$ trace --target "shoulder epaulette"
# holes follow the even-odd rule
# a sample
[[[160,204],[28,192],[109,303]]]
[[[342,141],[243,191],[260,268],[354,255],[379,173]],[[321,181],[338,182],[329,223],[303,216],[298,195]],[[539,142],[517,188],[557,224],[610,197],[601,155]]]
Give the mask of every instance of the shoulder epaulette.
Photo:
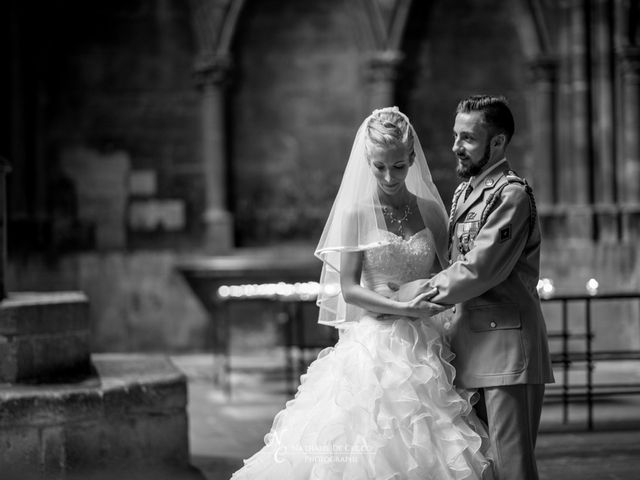
[[[517,173],[512,170],[505,170],[504,175],[505,179],[510,183],[518,183],[522,185],[527,185],[527,184],[526,180],[517,175]]]

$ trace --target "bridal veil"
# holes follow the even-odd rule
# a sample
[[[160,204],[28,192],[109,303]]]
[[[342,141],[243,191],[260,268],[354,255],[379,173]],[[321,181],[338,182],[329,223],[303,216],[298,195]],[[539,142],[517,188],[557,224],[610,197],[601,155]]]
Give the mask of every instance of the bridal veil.
[[[377,189],[377,183],[367,160],[365,144],[368,126],[372,118],[386,112],[394,112],[404,119],[414,139],[414,161],[409,169],[405,182],[408,190],[417,197],[417,204],[425,227],[431,230],[437,245],[437,255],[443,267],[447,265],[447,225],[448,215],[433,180],[423,151],[414,129],[406,116],[395,107],[389,107],[375,111],[365,119],[358,129],[337,195],[315,252],[315,254],[323,263],[317,304],[319,308],[319,323],[339,327],[349,320],[358,318],[357,308],[346,304],[343,299],[340,290],[340,252],[363,251],[389,241],[385,234],[386,224],[381,212]]]

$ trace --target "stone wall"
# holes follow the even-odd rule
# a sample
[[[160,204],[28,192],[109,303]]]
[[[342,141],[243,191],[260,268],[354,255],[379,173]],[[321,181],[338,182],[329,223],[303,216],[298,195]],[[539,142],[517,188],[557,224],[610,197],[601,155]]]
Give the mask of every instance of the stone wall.
[[[248,3],[239,26],[234,51],[236,67],[231,90],[231,138],[230,165],[233,179],[231,195],[239,245],[260,245],[292,239],[304,239],[312,242],[318,238],[336,192],[357,129],[363,118],[365,100],[362,76],[363,72],[355,22],[347,2],[333,0],[310,2],[268,0]]]
[[[509,147],[508,158],[512,165],[521,175],[531,177],[532,167],[528,152],[531,140],[530,126],[527,115],[526,94],[528,87],[523,46],[516,32],[517,26],[509,10],[498,0],[485,1],[439,2],[417,2],[408,24],[403,48],[406,58],[396,85],[396,96],[400,105],[412,119],[431,168],[434,179],[447,206],[459,181],[455,173],[455,158],[451,150],[453,125],[457,103],[463,98],[473,94],[502,94],[508,98],[516,120],[516,132]]]
[[[77,249],[176,246],[197,244],[202,228],[201,212],[205,208],[199,138],[199,96],[193,76],[195,50],[190,12],[187,2],[144,0],[135,3],[91,2],[72,1],[54,5],[49,2],[36,2],[37,16],[16,3],[12,41],[15,45],[12,75],[14,117],[10,125],[11,145],[2,145],[14,167],[13,175],[8,179],[11,220],[10,228],[15,240],[9,246],[15,250],[41,248],[54,253]],[[181,203],[182,221],[148,223],[129,220],[129,211],[150,200],[156,201],[154,212],[175,208],[169,201]],[[85,206],[96,203],[91,191],[91,174],[106,179],[118,176],[121,185],[103,185],[112,190],[111,202],[102,202],[87,216]],[[142,192],[133,185],[142,174],[152,178],[154,184]],[[109,161],[115,156],[126,158],[125,164]],[[92,164],[97,158],[103,171],[97,171]]]
[[[12,291],[52,291],[79,290],[85,292],[89,300],[89,311],[91,330],[91,352],[174,351],[202,351],[210,347],[208,318],[203,308],[174,268],[178,256],[172,251],[147,252],[134,253],[88,253],[63,256],[54,263],[50,263],[36,256],[10,261],[6,279]]]

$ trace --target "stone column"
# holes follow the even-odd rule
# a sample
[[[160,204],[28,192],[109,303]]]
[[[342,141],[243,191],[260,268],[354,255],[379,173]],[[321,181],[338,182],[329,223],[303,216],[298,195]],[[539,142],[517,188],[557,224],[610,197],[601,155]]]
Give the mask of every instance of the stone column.
[[[230,250],[233,245],[233,219],[227,208],[227,166],[225,120],[224,115],[225,108],[224,93],[231,67],[231,59],[226,56],[207,56],[200,59],[196,65],[196,76],[202,93],[201,102],[201,125],[202,159],[205,180],[206,208],[204,215],[204,221],[206,225],[206,250],[211,253],[223,253]]]
[[[594,156],[594,201],[598,238],[599,242],[616,243],[619,239],[619,217],[617,204],[618,194],[616,190],[616,139],[614,134],[615,118],[616,114],[614,92],[612,27],[613,13],[610,0],[597,0],[594,5],[593,28],[593,73],[592,77],[593,85],[593,123],[592,127]]]
[[[558,195],[559,172],[557,166],[556,118],[557,84],[557,60],[546,56],[542,56],[529,63],[533,87],[532,110],[533,114],[532,131],[532,140],[534,156],[533,181],[540,218],[545,236],[555,237],[561,234],[562,225],[564,221],[562,208],[557,205]]]
[[[620,62],[622,82],[622,98],[621,102],[623,111],[623,165],[625,182],[624,187],[624,201],[632,203],[640,203],[640,81],[640,47],[624,49],[620,55]]]
[[[7,227],[6,227],[8,219],[6,205],[6,188],[5,175],[12,170],[8,161],[2,157],[0,157],[0,301],[2,301],[7,295],[5,280],[5,276],[7,261]]]
[[[623,159],[622,163],[624,184],[621,186],[623,191],[624,215],[623,232],[625,239],[637,241],[640,236],[640,105],[640,47],[628,47],[620,52],[621,89],[622,121],[622,153]]]
[[[570,44],[571,62],[572,108],[573,163],[574,195],[573,199],[576,204],[584,205],[589,203],[590,167],[589,163],[590,155],[589,147],[590,138],[589,109],[590,103],[589,94],[588,61],[588,45],[586,9],[584,0],[574,0],[571,9],[571,40]]]
[[[571,32],[570,25],[571,11],[569,2],[561,2],[559,7],[558,30],[558,70],[557,113],[558,121],[557,125],[558,155],[559,160],[556,171],[558,190],[558,204],[568,204],[572,202],[573,176],[573,165],[571,161],[574,155],[572,137],[572,103],[573,99],[572,90],[571,63]]]
[[[393,106],[395,101],[394,90],[398,67],[403,58],[402,52],[393,50],[374,51],[367,59],[366,68],[366,74],[369,87],[369,111],[384,107]]]
[[[25,72],[25,64],[27,60],[23,43],[23,26],[24,18],[30,18],[22,11],[27,7],[22,2],[12,1],[9,5],[9,38],[10,58],[6,71],[9,78],[9,89],[11,93],[9,107],[10,136],[9,141],[10,149],[6,153],[12,160],[13,166],[11,190],[6,193],[12,207],[12,218],[18,218],[23,222],[30,218],[27,183],[28,174],[27,165],[27,123],[26,119],[28,91],[28,76]]]
[[[586,0],[573,0],[570,5],[570,41],[569,46],[571,70],[571,130],[572,152],[571,157],[563,160],[569,162],[571,166],[570,173],[572,193],[570,200],[572,207],[567,217],[568,237],[577,241],[590,241],[593,237],[593,214],[591,204],[592,180],[593,176],[592,167],[590,79],[588,74],[589,44],[587,4]]]
[[[536,199],[540,205],[551,204],[555,203],[557,199],[556,174],[556,140],[555,136],[556,122],[555,114],[556,104],[556,77],[557,63],[554,59],[547,57],[541,57],[531,62],[530,66],[534,84],[534,101],[533,110],[534,114],[533,131],[533,144],[535,168],[535,174],[534,179],[535,183]]]

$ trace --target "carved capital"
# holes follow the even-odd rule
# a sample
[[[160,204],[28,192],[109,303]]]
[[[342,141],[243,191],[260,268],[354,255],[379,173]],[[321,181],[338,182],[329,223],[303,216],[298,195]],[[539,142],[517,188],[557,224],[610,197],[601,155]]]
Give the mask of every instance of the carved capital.
[[[541,56],[528,63],[530,78],[534,83],[553,83],[557,80],[558,62],[555,58],[548,56]]]
[[[398,72],[398,68],[404,57],[402,52],[394,50],[385,50],[372,53],[367,59],[366,64],[366,69],[367,79],[371,82],[391,82],[395,81]]]
[[[223,86],[227,84],[230,78],[233,65],[233,62],[230,56],[214,55],[200,55],[196,61],[194,69],[197,84],[201,87],[210,85]]]

